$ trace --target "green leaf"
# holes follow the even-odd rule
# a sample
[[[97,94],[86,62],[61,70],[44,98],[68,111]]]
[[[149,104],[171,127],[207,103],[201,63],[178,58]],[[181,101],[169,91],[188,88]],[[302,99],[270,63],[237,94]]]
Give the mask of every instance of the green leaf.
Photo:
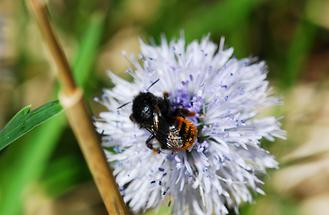
[[[62,108],[58,101],[52,101],[32,111],[31,110],[31,106],[27,106],[21,109],[7,124],[0,132],[0,150],[4,149],[7,146],[16,140],[20,137],[27,133],[37,126],[41,124],[57,114],[62,110]]]
[[[312,47],[315,41],[317,26],[304,20],[301,20],[295,31],[295,32],[291,41],[291,44],[287,52],[286,60],[280,80],[280,84],[282,89],[288,89],[294,86],[295,81],[299,78],[300,75],[303,70],[303,66],[305,65],[305,61],[310,53]]]
[[[96,57],[97,57],[98,47],[101,41],[101,36],[103,32],[104,18],[101,14],[94,14],[91,20],[91,23],[85,34],[83,38],[82,43],[79,49],[79,53],[75,59],[73,66],[73,72],[75,80],[79,86],[84,87],[89,79]]]

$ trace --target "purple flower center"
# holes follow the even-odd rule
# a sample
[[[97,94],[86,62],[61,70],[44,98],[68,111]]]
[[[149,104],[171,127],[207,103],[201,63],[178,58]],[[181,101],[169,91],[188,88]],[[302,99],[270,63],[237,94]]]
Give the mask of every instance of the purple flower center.
[[[183,108],[195,113],[196,115],[192,117],[189,117],[189,120],[196,124],[198,123],[198,119],[200,115],[202,107],[203,102],[203,98],[202,98],[199,96],[193,95],[186,89],[180,89],[175,92],[172,93],[170,97],[170,102],[173,108],[174,109],[179,108]]]

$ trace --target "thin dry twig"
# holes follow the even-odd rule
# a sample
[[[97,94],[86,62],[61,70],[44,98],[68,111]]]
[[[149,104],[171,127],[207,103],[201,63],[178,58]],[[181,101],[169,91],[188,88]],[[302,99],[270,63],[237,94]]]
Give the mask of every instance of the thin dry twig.
[[[81,148],[90,170],[92,174],[109,214],[114,215],[124,215],[128,214],[128,211],[117,187],[111,170],[108,165],[98,137],[96,133],[84,101],[82,91],[76,85],[73,78],[71,70],[66,57],[57,40],[48,19],[46,5],[40,2],[40,0],[28,0],[29,3],[38,23],[46,44],[57,67],[57,75],[63,90],[60,95],[60,100],[65,110],[67,117]]]

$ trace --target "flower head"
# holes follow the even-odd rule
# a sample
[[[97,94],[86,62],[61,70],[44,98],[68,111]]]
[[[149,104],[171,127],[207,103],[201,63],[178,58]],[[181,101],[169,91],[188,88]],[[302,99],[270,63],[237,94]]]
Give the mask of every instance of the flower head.
[[[141,42],[141,54],[139,59],[131,59],[134,68],[129,71],[133,78],[133,82],[129,82],[111,73],[110,76],[115,88],[103,91],[102,102],[110,111],[100,113],[100,117],[95,123],[98,131],[104,133],[103,144],[109,161],[113,167],[117,182],[124,198],[133,211],[137,212],[156,207],[168,198],[172,198],[174,214],[227,214],[229,209],[237,210],[240,203],[252,201],[252,191],[263,193],[261,189],[262,182],[260,178],[265,172],[267,168],[277,168],[277,163],[273,157],[260,146],[260,139],[265,138],[272,141],[275,137],[284,138],[285,134],[276,118],[271,116],[259,118],[258,114],[261,108],[278,104],[279,100],[274,97],[270,96],[270,90],[266,81],[267,69],[264,62],[257,62],[250,58],[239,60],[233,57],[233,48],[224,49],[222,39],[219,47],[206,37],[199,42],[195,41],[187,46],[183,38],[169,43],[163,38],[160,46],[151,46]],[[147,90],[155,80],[160,80],[148,90],[155,95],[162,98],[164,92],[168,93],[170,106],[174,109],[180,107],[195,113],[194,116],[186,117],[198,128],[198,137],[194,144],[187,150],[179,151],[161,150],[157,155],[146,146],[145,142],[150,135],[149,131],[141,128],[129,119],[132,111],[132,103],[117,109],[121,105],[133,100],[136,95]]]

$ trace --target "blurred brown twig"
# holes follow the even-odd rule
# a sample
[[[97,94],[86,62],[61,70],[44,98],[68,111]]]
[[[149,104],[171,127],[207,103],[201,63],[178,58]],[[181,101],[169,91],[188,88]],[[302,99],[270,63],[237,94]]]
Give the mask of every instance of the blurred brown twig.
[[[126,207],[116,185],[115,180],[107,163],[106,159],[102,150],[100,142],[94,128],[83,99],[83,92],[75,84],[70,67],[64,53],[61,48],[54,34],[48,19],[46,5],[37,0],[29,0],[30,5],[33,12],[38,23],[46,44],[57,67],[57,75],[62,87],[62,91],[60,96],[60,100],[65,110],[67,117],[74,132],[77,138],[90,170],[102,197],[105,205],[109,213],[115,215],[123,215],[128,214]]]

